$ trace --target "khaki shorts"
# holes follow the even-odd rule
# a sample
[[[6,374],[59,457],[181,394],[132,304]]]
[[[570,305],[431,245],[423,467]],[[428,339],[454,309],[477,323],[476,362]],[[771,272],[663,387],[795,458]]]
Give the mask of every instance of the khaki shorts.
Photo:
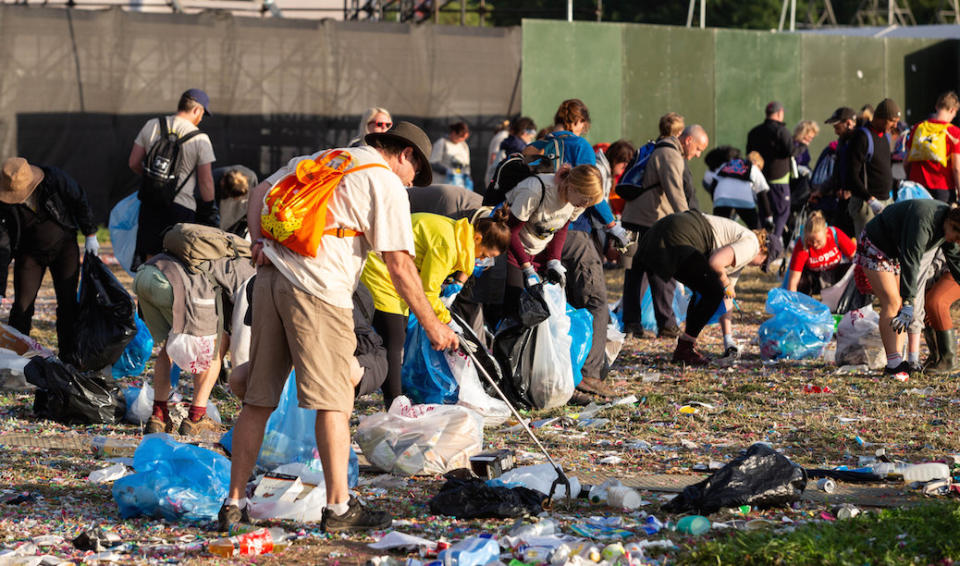
[[[174,292],[169,281],[158,268],[152,265],[144,265],[137,271],[134,281],[134,290],[137,297],[143,319],[155,341],[159,344],[165,341],[172,327],[173,315]]]
[[[253,295],[252,337],[250,375],[243,403],[263,407],[276,407],[291,368],[295,370],[299,406],[305,409],[335,411],[351,414],[353,408],[354,390],[350,375],[356,344],[351,310],[333,306],[295,286],[272,265],[258,268]]]

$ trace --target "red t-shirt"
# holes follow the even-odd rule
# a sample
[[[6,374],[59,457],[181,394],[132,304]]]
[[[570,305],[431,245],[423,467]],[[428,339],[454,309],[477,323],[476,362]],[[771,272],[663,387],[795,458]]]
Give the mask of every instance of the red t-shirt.
[[[949,156],[960,152],[960,128],[950,125],[947,129],[946,149],[949,163],[945,166],[936,161],[915,161],[909,163],[909,180],[916,182],[929,189],[947,190],[951,188],[951,181],[952,175]],[[912,127],[907,145],[907,156],[914,140],[916,130],[920,123]],[[946,122],[929,118],[928,122],[936,124],[946,124]]]
[[[826,242],[822,248],[806,248],[802,238],[797,241],[792,255],[790,267],[791,271],[802,271],[805,267],[817,272],[825,271],[838,265],[844,257],[851,258],[856,250],[856,245],[846,234],[835,228],[828,228]]]

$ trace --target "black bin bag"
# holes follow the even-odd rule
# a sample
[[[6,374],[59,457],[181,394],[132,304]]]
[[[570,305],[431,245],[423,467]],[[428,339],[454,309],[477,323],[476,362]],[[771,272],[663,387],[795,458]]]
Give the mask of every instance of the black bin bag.
[[[520,486],[512,488],[501,486],[493,487],[478,479],[461,479],[449,478],[441,488],[440,492],[429,501],[429,507],[432,514],[451,516],[462,519],[493,518],[515,518],[538,515],[543,511],[542,503],[547,497],[537,491]]]
[[[26,381],[38,387],[35,394],[34,413],[38,418],[48,419],[67,424],[114,424],[121,421],[125,413],[125,400],[119,387],[94,372],[80,372],[54,357],[46,358],[35,357],[26,366],[24,370]]]
[[[63,357],[65,361],[84,371],[97,371],[117,361],[128,344],[136,335],[135,309],[133,299],[108,268],[95,254],[87,253],[84,257],[81,274],[77,325],[75,331],[75,343]]]
[[[727,508],[734,508],[745,505],[761,508],[783,505],[799,500],[806,486],[807,476],[805,470],[765,444],[758,443],[749,447],[747,451],[704,480],[694,485],[686,487],[680,495],[663,506],[664,510],[673,513],[693,512],[705,515]]]

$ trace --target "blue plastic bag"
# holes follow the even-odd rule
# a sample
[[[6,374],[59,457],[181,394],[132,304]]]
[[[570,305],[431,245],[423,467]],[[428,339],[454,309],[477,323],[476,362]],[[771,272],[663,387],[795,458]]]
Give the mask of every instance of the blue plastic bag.
[[[408,321],[401,374],[402,392],[415,404],[455,404],[459,399],[459,383],[451,371],[443,353],[433,349],[426,333],[413,314],[410,314]]]
[[[282,465],[295,462],[308,463],[318,458],[315,433],[316,411],[299,407],[296,390],[295,373],[291,372],[282,392],[277,408],[273,411],[266,424],[264,436],[257,462],[260,467],[270,470]],[[359,473],[359,466],[357,456],[351,446],[348,467],[348,483],[351,488],[357,485]],[[232,438],[233,428],[221,438],[220,443],[227,451],[232,453]]]
[[[154,342],[149,330],[143,320],[137,315],[136,320],[137,333],[134,338],[127,346],[119,358],[112,366],[112,376],[117,379],[128,376],[139,376],[144,370],[147,362],[152,354]]]
[[[138,193],[134,192],[117,203],[111,211],[109,217],[108,226],[114,255],[120,265],[132,276],[135,274],[131,271],[135,250],[138,227],[140,204]]]
[[[904,180],[900,182],[896,195],[896,202],[914,199],[932,199],[932,197],[925,187],[913,181]]]
[[[570,350],[571,360],[573,368],[573,378],[575,386],[579,385],[583,377],[582,369],[592,345],[593,335],[593,317],[587,309],[575,309],[568,304],[566,309],[566,313],[570,319],[570,329],[569,334],[572,340]]]
[[[768,294],[766,305],[766,312],[775,316],[764,322],[758,330],[761,354],[762,358],[772,360],[790,359],[794,360],[816,358],[822,354],[823,349],[832,339],[834,331],[834,320],[827,306],[804,294],[774,287]]]
[[[641,322],[644,329],[656,333],[658,330],[652,299],[650,287],[648,285],[641,302]],[[686,318],[686,313],[690,297],[686,295],[682,286],[677,285],[675,291],[673,301],[673,306],[675,321],[678,326],[684,322]]]
[[[230,476],[230,460],[212,451],[192,445],[176,442],[170,435],[159,433],[145,436],[135,452],[134,459],[135,474],[117,480],[111,490],[122,517],[128,518],[142,515],[174,521],[187,521],[196,522],[214,520],[228,491]]]

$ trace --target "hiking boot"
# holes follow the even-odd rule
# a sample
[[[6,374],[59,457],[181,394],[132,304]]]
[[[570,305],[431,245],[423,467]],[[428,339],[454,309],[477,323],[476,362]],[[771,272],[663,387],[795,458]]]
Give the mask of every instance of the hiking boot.
[[[589,394],[605,398],[612,398],[616,396],[616,392],[606,383],[595,377],[583,377],[579,385],[577,385],[576,390]]]
[[[906,361],[902,361],[899,365],[893,368],[888,367],[884,367],[883,372],[885,376],[890,376],[900,381],[907,381],[912,371],[910,363]]]
[[[148,421],[145,430],[145,434],[151,434],[164,432],[168,434],[173,434],[174,430],[172,420],[165,421],[157,416],[152,415]]]
[[[935,331],[937,348],[937,362],[925,368],[931,373],[938,374],[952,373],[957,371],[960,367],[957,363],[956,354],[956,340],[953,329],[941,331]]]
[[[179,429],[179,435],[184,436],[193,437],[217,434],[218,435],[223,433],[225,429],[216,423],[208,416],[204,415],[199,421],[194,422],[188,418],[184,418],[181,422]]]
[[[387,512],[370,510],[356,497],[351,495],[348,503],[349,509],[342,515],[335,515],[329,506],[324,509],[320,526],[321,532],[340,531],[350,531],[381,530],[390,527],[392,523],[392,518]]]
[[[659,330],[658,335],[657,333],[658,338],[669,338],[674,339],[679,337],[682,333],[681,329],[676,325],[672,325],[666,326]]]
[[[673,354],[672,362],[677,364],[693,366],[706,366],[710,360],[695,350],[694,343],[686,340],[678,340],[677,346]]]
[[[576,388],[567,404],[573,406],[586,406],[590,404],[594,399],[592,395],[584,392]]]
[[[253,524],[249,516],[247,505],[242,510],[236,505],[231,505],[223,504],[218,514],[218,519],[217,523],[219,532],[233,533],[240,523]]]
[[[632,338],[641,339],[645,338],[645,330],[642,325],[642,323],[636,322],[632,322],[630,323],[624,323],[624,331],[626,338]]]

